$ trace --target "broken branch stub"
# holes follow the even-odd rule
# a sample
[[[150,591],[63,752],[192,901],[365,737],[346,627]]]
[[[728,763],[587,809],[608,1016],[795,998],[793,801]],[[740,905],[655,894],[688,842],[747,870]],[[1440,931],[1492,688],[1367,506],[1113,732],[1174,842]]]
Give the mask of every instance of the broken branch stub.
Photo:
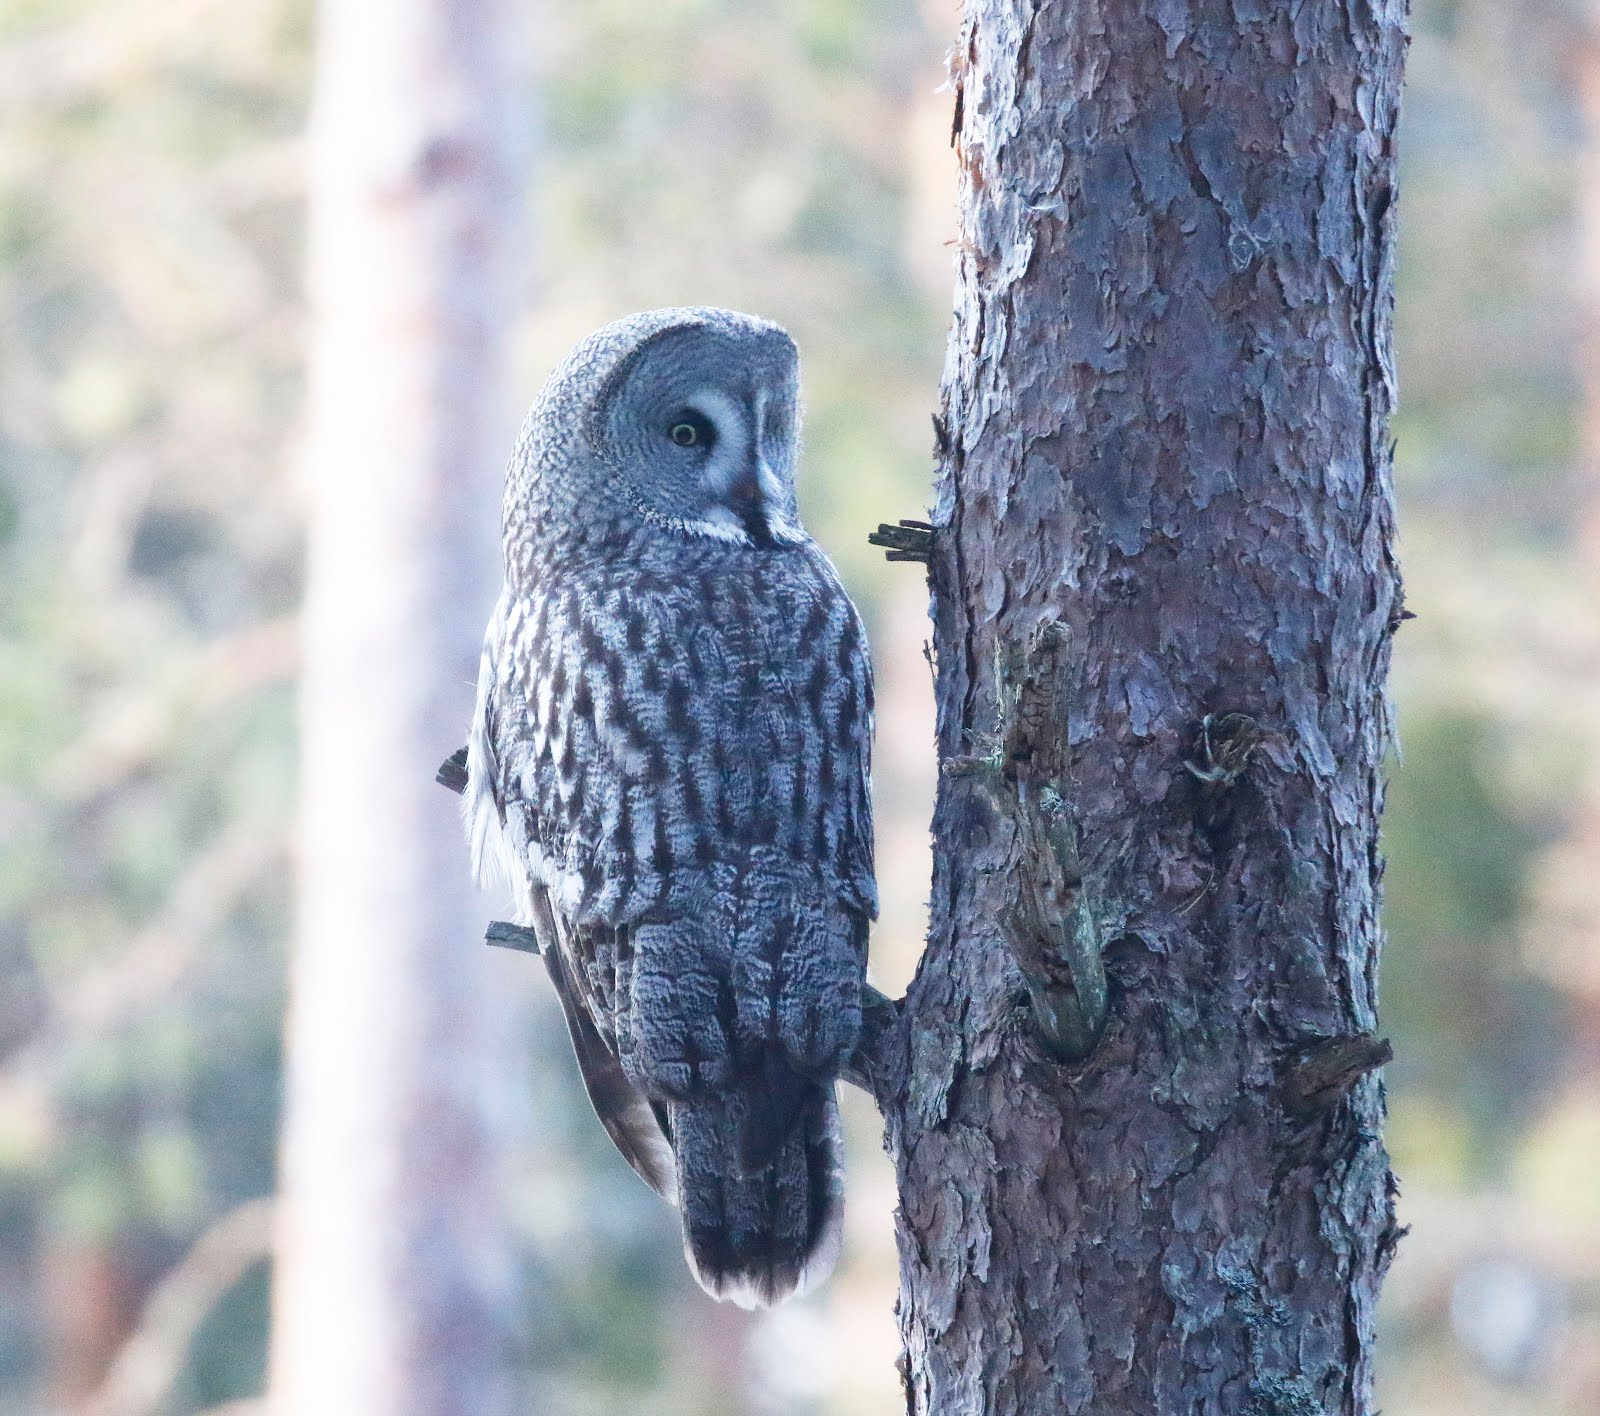
[[[438,784],[457,794],[464,794],[468,782],[467,764],[468,748],[462,747],[445,760],[437,769],[435,779]]]
[[[485,942],[491,945],[512,949],[537,955],[543,953],[537,932],[531,928],[501,921],[495,921],[488,926],[485,936]]]
[[[1393,1049],[1389,1040],[1368,1033],[1332,1038],[1320,1043],[1302,1055],[1288,1073],[1283,1084],[1283,1101],[1289,1112],[1302,1117],[1310,1117],[1335,1105],[1364,1075],[1392,1061]]]
[[[875,532],[869,533],[869,544],[884,549],[887,561],[911,561],[928,564],[931,558],[937,531],[931,524],[919,520],[901,519],[897,525],[881,524]]]

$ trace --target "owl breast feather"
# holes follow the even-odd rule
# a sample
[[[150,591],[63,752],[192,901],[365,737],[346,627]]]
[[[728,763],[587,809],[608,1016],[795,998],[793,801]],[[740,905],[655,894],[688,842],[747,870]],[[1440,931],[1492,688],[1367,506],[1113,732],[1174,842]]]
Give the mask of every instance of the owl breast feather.
[[[810,546],[761,554],[708,548],[702,564],[670,573],[636,565],[589,565],[577,573],[541,577],[539,591],[521,601],[509,590],[490,632],[496,691],[482,719],[498,760],[498,825],[512,837],[502,849],[550,890],[556,907],[577,921],[624,923],[694,905],[723,871],[760,853],[800,871],[867,918],[875,915],[868,783],[872,704],[870,666],[858,617],[826,560]]]

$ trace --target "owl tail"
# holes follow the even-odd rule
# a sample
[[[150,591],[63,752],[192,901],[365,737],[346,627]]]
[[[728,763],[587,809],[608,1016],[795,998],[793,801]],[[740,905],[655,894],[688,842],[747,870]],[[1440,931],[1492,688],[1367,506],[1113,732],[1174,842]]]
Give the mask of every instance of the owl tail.
[[[808,1082],[803,1113],[764,1167],[744,1173],[739,1160],[751,1127],[745,1112],[761,1098],[725,1093],[671,1106],[671,1126],[687,1260],[696,1279],[711,1296],[749,1308],[767,1307],[809,1290],[832,1272],[841,1247],[843,1200],[839,1115],[831,1083]]]

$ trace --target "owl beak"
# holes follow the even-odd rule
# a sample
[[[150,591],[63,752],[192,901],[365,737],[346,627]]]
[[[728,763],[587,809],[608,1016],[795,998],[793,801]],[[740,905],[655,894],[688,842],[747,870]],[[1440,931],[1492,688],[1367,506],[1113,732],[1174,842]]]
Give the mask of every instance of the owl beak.
[[[772,538],[767,519],[767,504],[764,492],[770,474],[761,461],[757,452],[753,448],[745,459],[727,493],[728,504],[738,518],[746,534],[753,543],[760,546],[771,546]]]
[[[757,463],[757,476],[765,502],[770,507],[777,507],[782,505],[784,499],[785,477],[782,469],[763,457]]]

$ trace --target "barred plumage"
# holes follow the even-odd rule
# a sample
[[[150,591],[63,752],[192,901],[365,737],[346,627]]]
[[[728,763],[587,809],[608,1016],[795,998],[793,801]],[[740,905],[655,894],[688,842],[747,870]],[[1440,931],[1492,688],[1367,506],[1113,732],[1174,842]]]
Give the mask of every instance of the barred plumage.
[[[595,1109],[631,1165],[682,1210],[690,1265],[709,1292],[749,1304],[774,1302],[822,1277],[837,1255],[840,1195],[834,1079],[857,1041],[869,921],[875,916],[869,783],[872,674],[859,619],[828,561],[799,527],[792,486],[797,401],[794,345],[778,327],[728,311],[656,310],[605,328],[568,355],[529,414],[511,466],[505,508],[506,588],[488,629],[468,759],[467,819],[479,875],[497,869],[514,887],[521,922],[538,930]]]

